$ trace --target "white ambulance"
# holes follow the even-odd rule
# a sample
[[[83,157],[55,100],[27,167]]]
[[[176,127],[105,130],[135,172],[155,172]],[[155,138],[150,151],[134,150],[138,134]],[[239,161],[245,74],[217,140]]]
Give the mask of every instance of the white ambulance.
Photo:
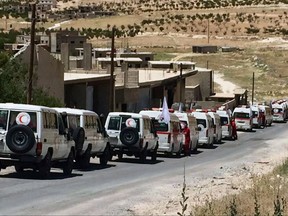
[[[199,140],[199,133],[198,129],[197,122],[196,118],[190,114],[181,112],[176,112],[175,110],[174,114],[179,118],[180,122],[182,122],[186,123],[190,130],[191,145],[190,146],[191,151],[197,151],[198,144]]]
[[[207,113],[201,112],[192,112],[192,114],[195,118],[196,117],[198,128],[199,126],[199,145],[204,145],[213,146],[214,135],[214,131],[213,124],[211,116]]]
[[[221,143],[222,139],[222,131],[221,120],[220,115],[215,112],[208,112],[208,113],[212,118],[213,123],[214,127],[214,143]]]
[[[72,172],[76,149],[73,143],[69,142],[68,135],[65,131],[62,120],[58,112],[52,108],[41,106],[23,104],[5,103],[0,103],[0,170],[10,166],[14,166],[17,173],[21,173],[28,168],[39,171],[40,177],[43,178],[49,178],[51,167],[62,167],[64,175],[70,175]],[[81,134],[76,138],[82,140]]]
[[[259,105],[260,114],[262,119],[261,124],[261,126],[266,127],[267,125],[270,126],[272,125],[273,119],[272,110],[269,106],[263,105]]]
[[[76,162],[83,168],[87,168],[90,164],[90,158],[93,157],[93,158],[98,157],[101,165],[106,165],[109,160],[110,156],[110,145],[108,141],[108,137],[106,137],[105,129],[100,120],[99,116],[95,112],[87,110],[70,108],[53,108],[60,113],[63,120],[65,126],[71,134],[73,136],[79,130],[83,130],[82,133],[84,133],[84,139],[80,146],[76,139],[75,143],[76,155]]]
[[[287,107],[286,103],[282,103],[278,102],[273,104],[272,105],[273,121],[276,122],[285,122],[287,117]]]
[[[241,107],[236,107],[233,112],[233,117],[235,120],[235,122],[237,130],[250,130],[251,132],[253,125],[253,117],[252,110],[250,106],[243,106]]]
[[[232,139],[232,133],[231,118],[230,114],[225,110],[217,110],[216,112],[220,117],[221,124],[222,128],[222,138],[227,139]]]
[[[258,106],[251,106],[252,114],[253,120],[252,118],[253,127],[258,128],[262,127],[261,126],[260,110]]]
[[[151,156],[151,161],[156,161],[157,157],[158,142],[158,138],[155,134],[152,127],[151,120],[148,116],[135,113],[121,112],[110,112],[107,117],[105,124],[105,128],[109,137],[108,139],[113,155],[117,155],[120,160],[123,158],[123,154],[130,156],[134,156],[140,159],[141,162],[145,162],[147,156]]]
[[[152,110],[144,110],[139,112],[139,114],[149,116],[152,120],[153,127],[157,134],[159,138],[159,146],[157,151],[159,152],[166,153],[171,155],[174,153],[178,156],[180,156],[182,152],[183,148],[183,136],[181,132],[180,120],[179,119],[176,115],[170,112],[169,113],[170,117],[170,121],[167,125],[161,118],[162,111]]]

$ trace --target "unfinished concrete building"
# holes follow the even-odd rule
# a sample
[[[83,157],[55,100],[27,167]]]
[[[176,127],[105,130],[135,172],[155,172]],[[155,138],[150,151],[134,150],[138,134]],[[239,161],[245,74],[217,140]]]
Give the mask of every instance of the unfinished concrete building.
[[[116,56],[114,63],[115,89],[115,111],[127,111],[138,112],[144,108],[159,107],[162,101],[164,96],[166,96],[170,107],[174,102],[185,99],[185,79],[198,73],[194,68],[194,64],[184,63],[182,74],[180,74],[180,68],[176,66],[173,72],[164,71],[170,67],[170,63],[166,64],[166,68],[139,68],[138,64],[143,60],[139,58],[117,58]],[[110,81],[111,57],[97,58],[99,67],[93,66],[92,59],[92,49],[91,44],[83,44],[82,68],[71,67],[71,57],[69,53],[69,44],[62,44],[61,57],[66,69],[65,76],[65,101],[68,106],[91,109],[99,113],[108,114],[109,110],[109,103],[110,91],[109,89]],[[73,95],[79,95],[74,98]]]
[[[51,50],[49,50],[53,53],[60,53],[61,51],[61,44],[64,43],[68,43],[69,45],[69,49],[70,55],[77,55],[77,51],[76,48],[83,48],[83,44],[86,43],[87,39],[87,36],[81,35],[80,36],[78,31],[60,31],[58,32],[51,32],[50,35],[50,44]]]

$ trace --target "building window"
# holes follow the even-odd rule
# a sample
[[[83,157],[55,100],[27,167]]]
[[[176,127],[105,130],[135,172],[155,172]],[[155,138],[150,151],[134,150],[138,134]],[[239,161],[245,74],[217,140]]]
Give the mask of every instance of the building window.
[[[71,41],[71,44],[74,44],[75,42],[76,41]]]

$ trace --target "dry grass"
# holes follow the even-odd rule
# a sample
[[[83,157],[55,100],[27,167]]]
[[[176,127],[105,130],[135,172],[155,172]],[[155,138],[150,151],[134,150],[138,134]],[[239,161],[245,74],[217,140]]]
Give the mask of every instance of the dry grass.
[[[251,99],[252,81],[253,71],[255,74],[255,98],[260,102],[274,98],[280,98],[285,97],[288,93],[287,83],[288,81],[288,72],[286,68],[288,56],[288,52],[284,50],[256,49],[247,49],[241,52],[211,54],[194,56],[187,59],[197,62],[197,66],[206,67],[208,61],[209,68],[211,68],[224,74],[225,78],[226,79],[249,91],[249,96]]]
[[[68,24],[63,25],[62,28],[69,28],[72,26],[75,28],[97,28],[106,28],[107,24],[114,25],[119,28],[122,25],[126,26],[136,24],[140,25],[141,21],[149,19],[153,20],[162,18],[166,20],[163,25],[147,24],[141,27],[144,32],[160,32],[159,27],[163,27],[163,33],[184,33],[191,36],[194,34],[207,34],[207,28],[208,24],[207,19],[191,21],[185,18],[180,21],[174,20],[170,20],[170,24],[166,21],[169,20],[169,16],[182,15],[185,17],[188,15],[207,14],[211,13],[215,15],[218,14],[229,14],[230,18],[230,21],[224,21],[220,23],[211,21],[209,25],[209,31],[211,36],[225,36],[223,35],[241,36],[246,35],[246,28],[252,25],[262,30],[257,35],[263,35],[263,27],[274,26],[276,22],[279,22],[279,27],[287,27],[286,19],[284,14],[287,9],[279,7],[274,7],[261,6],[257,7],[244,7],[234,8],[206,9],[179,10],[169,10],[169,12],[154,11],[152,12],[144,12],[138,13],[136,10],[134,15],[129,15],[119,14],[118,16],[102,18],[86,19],[82,19],[74,20]],[[254,18],[256,15],[258,18],[252,21],[246,20],[242,22],[239,22],[237,14],[242,13],[246,16],[250,15]],[[186,30],[180,29],[186,26]],[[138,5],[134,4],[135,9]],[[279,19],[279,15],[283,17]]]
[[[0,18],[0,29],[6,30],[15,29],[17,30],[21,28],[26,28],[30,27],[30,23],[29,22],[25,22],[22,18],[14,19],[16,18],[8,17],[10,18],[6,20],[6,18]]]
[[[214,82],[214,92],[221,93],[223,92],[221,86],[222,85],[218,85],[220,84]]]
[[[74,20],[69,23],[62,25],[62,29],[67,28],[69,28],[73,26],[73,28],[78,29],[79,27],[80,31],[82,28],[102,28],[106,29],[108,24],[111,26],[115,25],[116,26],[121,27],[121,25],[123,25],[127,26],[128,24],[132,24],[134,23],[139,24],[143,19],[143,17],[138,15],[129,15],[125,16],[118,16],[106,17],[90,19],[80,19]]]
[[[227,196],[222,199],[218,200],[209,200],[209,198],[204,206],[198,206],[194,208],[194,212],[191,212],[191,215],[200,216],[225,215],[232,215],[231,212],[232,208],[236,208],[237,212],[237,215],[257,215],[257,210],[260,215],[287,215],[288,211],[286,204],[286,201],[288,197],[288,184],[287,177],[288,165],[288,161],[285,161],[284,164],[274,170],[272,174],[267,175],[260,177],[254,176],[252,188],[241,191],[238,195],[231,195]],[[279,208],[283,210],[282,214],[275,214]],[[230,201],[235,200],[234,204]],[[280,203],[276,204],[278,200]]]

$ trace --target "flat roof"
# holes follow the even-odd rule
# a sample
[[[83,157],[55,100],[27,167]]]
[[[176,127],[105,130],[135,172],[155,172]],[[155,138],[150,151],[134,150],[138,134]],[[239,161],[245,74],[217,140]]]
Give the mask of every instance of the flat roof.
[[[110,77],[110,74],[96,74],[80,73],[66,72],[68,73],[64,73],[64,80],[65,84],[74,83],[85,82],[98,81],[111,78]]]
[[[111,51],[111,48],[92,48],[92,51]],[[75,50],[84,50],[84,48],[75,48]]]
[[[126,52],[128,51],[118,51],[120,50],[116,51],[116,54],[131,54],[135,55],[140,54],[155,54],[152,52],[145,52],[143,51],[139,52],[135,51],[137,52],[130,51]],[[92,51],[100,51],[104,52],[102,51],[110,52],[111,50],[111,48],[92,48]],[[83,51],[85,49],[83,48],[75,48],[75,50]]]
[[[194,45],[191,47],[217,47],[217,45]]]
[[[214,95],[209,97],[212,98],[233,98],[236,96],[234,94],[224,93],[217,93]]]
[[[142,62],[142,59],[141,58],[131,57],[124,58],[120,57],[121,58],[117,57],[113,59],[115,60],[113,61],[118,61],[133,62]],[[111,57],[100,57],[95,59],[98,61],[101,62],[109,62],[111,61]]]
[[[234,90],[234,94],[241,94],[239,95],[244,94],[246,94],[244,93],[248,90],[244,89],[238,88],[240,89],[236,89]]]
[[[170,65],[171,63],[180,65],[182,63],[184,65],[193,65],[197,64],[195,62],[187,61],[149,61],[147,62],[153,65]]]
[[[167,70],[147,69],[139,69],[139,85],[143,86],[148,85],[155,85],[160,84],[163,82],[167,82],[172,81],[179,78],[180,76],[180,71],[176,72],[168,72]],[[91,71],[86,71],[82,69],[76,69],[74,70],[70,70],[70,72],[68,72],[64,73],[64,80],[65,84],[70,84],[97,81],[106,80],[110,79],[110,74],[99,74],[91,73]],[[188,77],[194,75],[199,71],[196,70],[183,70],[182,74],[182,78]],[[115,83],[115,87],[120,87],[124,85],[124,84],[118,85]]]
[[[207,70],[207,68],[195,67],[195,70],[198,70],[200,72],[206,72],[211,71],[213,70],[208,68]]]
[[[174,72],[170,72],[170,70],[161,70],[146,68],[148,69],[140,69],[139,72],[139,85],[140,83],[145,84],[151,82],[157,82],[172,79],[179,78],[180,74],[180,71]],[[195,70],[183,70],[182,72],[182,76],[184,77],[188,77],[193,75],[197,73],[197,71]]]
[[[151,52],[146,52],[142,51],[144,52],[140,51],[142,52],[136,52],[138,51],[135,52],[131,51],[127,52],[126,51],[122,52],[118,52],[117,54],[136,54],[134,55],[141,54],[154,54]]]

